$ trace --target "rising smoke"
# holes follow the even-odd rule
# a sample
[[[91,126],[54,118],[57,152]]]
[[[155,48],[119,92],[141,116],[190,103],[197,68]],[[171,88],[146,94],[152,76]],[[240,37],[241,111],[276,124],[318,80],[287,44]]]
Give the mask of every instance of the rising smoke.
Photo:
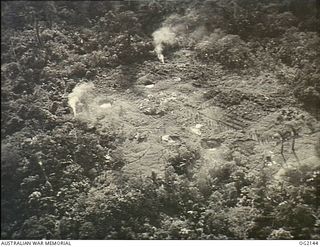
[[[163,63],[164,63],[164,58],[163,53],[164,45],[173,45],[176,41],[176,35],[170,27],[161,27],[161,28],[155,31],[152,35],[154,40],[153,43],[155,47],[155,51],[157,54],[159,60]]]
[[[183,46],[188,46],[196,43],[208,35],[207,31],[204,26],[204,21],[201,16],[197,11],[193,10],[188,10],[185,15],[181,15],[175,14],[171,15],[163,22],[161,27],[152,34],[154,47],[159,60],[164,64],[164,58],[163,51],[166,45],[173,45],[177,43]]]
[[[83,83],[76,86],[73,90],[68,96],[68,105],[72,108],[73,112],[75,118],[81,121],[93,124],[103,121],[105,122],[104,125],[109,124],[106,122],[119,121],[119,117],[125,110],[126,106],[120,101],[115,100],[112,96],[99,93],[92,82],[88,83]]]
[[[68,96],[68,103],[71,108],[72,108],[74,115],[74,117],[76,117],[78,113],[78,108],[82,106],[86,106],[86,102],[87,95],[93,91],[94,87],[93,83],[92,82],[90,83],[85,83],[77,85],[73,90]]]

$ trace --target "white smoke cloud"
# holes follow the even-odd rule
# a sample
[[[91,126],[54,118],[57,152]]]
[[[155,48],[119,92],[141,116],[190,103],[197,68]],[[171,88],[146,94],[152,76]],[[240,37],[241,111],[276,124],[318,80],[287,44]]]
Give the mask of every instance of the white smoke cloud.
[[[111,119],[119,119],[119,117],[123,111],[121,104],[121,102],[116,102],[116,105],[114,105],[115,99],[110,95],[105,95],[100,93],[95,88],[94,84],[92,82],[88,83],[82,83],[76,86],[73,90],[68,96],[68,103],[73,111],[74,117],[81,121],[93,124],[95,124],[106,118],[105,122],[109,122],[114,121]]]
[[[85,106],[87,102],[85,102],[86,100],[86,96],[93,91],[94,87],[93,83],[92,82],[90,83],[84,83],[76,86],[73,90],[68,96],[68,103],[71,108],[72,108],[74,115],[75,118],[78,112],[78,110],[77,112],[78,107]]]
[[[192,10],[187,10],[186,14],[184,15],[175,14],[171,15],[162,23],[162,27],[157,30],[152,34],[154,47],[159,60],[164,64],[164,59],[163,50],[166,45],[173,45],[177,43],[182,46],[192,46],[196,44],[208,35],[208,33],[204,25],[205,20],[204,20],[199,12]]]
[[[155,52],[156,52],[159,59],[163,64],[164,62],[164,58],[163,53],[164,45],[173,45],[176,41],[176,35],[172,29],[173,28],[167,27],[161,27],[161,28],[155,31],[152,35],[154,40],[153,43],[155,47]]]

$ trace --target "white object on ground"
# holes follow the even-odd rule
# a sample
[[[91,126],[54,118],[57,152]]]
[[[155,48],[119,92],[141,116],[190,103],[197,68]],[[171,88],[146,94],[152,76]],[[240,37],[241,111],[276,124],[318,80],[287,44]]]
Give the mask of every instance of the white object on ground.
[[[201,124],[196,124],[196,126],[194,127],[190,127],[191,132],[192,132],[197,135],[201,135],[201,130],[200,130],[203,125]]]
[[[99,106],[104,109],[111,108],[112,104],[111,106],[111,103],[105,103]]]
[[[171,139],[170,135],[165,135],[161,137],[162,141],[170,143],[175,143],[175,141]]]
[[[154,86],[154,84],[150,84],[145,86],[147,88],[153,88]]]

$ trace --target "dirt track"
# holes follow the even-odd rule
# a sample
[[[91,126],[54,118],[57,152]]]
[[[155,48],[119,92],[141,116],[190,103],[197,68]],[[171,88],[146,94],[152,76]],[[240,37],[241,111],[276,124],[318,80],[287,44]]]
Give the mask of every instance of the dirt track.
[[[96,88],[95,95],[109,103],[101,108],[93,107],[89,113],[90,123],[101,129],[117,129],[127,140],[117,149],[123,154],[127,164],[123,169],[126,173],[149,176],[153,172],[162,175],[167,160],[174,156],[183,153],[183,149],[194,150],[200,154],[198,161],[192,165],[200,170],[212,167],[227,159],[229,154],[233,157],[240,154],[240,160],[246,160],[246,166],[254,167],[257,162],[274,167],[275,172],[287,166],[297,166],[302,161],[308,159],[308,164],[316,162],[313,151],[320,128],[320,124],[309,114],[299,109],[290,92],[275,78],[268,74],[263,74],[257,77],[226,75],[222,75],[218,67],[212,66],[196,65],[192,59],[186,60],[186,56],[180,56],[181,50],[164,64],[157,62],[146,63],[135,69],[133,87],[123,92],[112,90],[107,86],[114,80],[115,73],[111,71],[94,82]],[[295,153],[291,149],[293,138],[291,127],[298,131],[298,135],[295,139]],[[278,133],[285,133],[283,153],[281,155],[281,140]]]

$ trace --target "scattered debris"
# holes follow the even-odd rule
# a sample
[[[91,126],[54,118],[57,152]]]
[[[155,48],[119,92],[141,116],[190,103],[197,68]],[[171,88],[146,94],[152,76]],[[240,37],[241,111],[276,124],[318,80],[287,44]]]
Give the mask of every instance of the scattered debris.
[[[196,126],[194,127],[190,127],[191,132],[193,132],[195,134],[200,136],[201,134],[201,128],[204,126],[201,124],[196,124]]]
[[[172,144],[176,142],[170,137],[172,136],[169,135],[165,135],[161,137],[161,140],[164,142],[168,142],[166,143]]]

